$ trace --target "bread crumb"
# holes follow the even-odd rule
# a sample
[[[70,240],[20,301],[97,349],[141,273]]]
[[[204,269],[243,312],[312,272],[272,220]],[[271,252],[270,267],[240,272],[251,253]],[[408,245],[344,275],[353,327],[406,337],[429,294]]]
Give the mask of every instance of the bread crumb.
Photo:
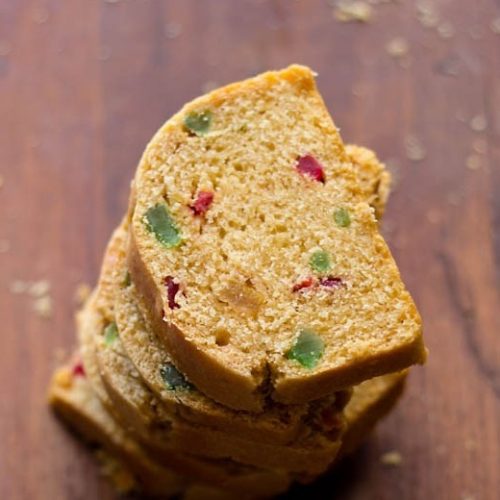
[[[380,459],[380,462],[384,465],[395,467],[397,467],[401,465],[403,461],[402,456],[398,451],[391,451],[383,454]]]
[[[2,188],[4,184],[4,179],[2,175],[0,175],[0,188]]]
[[[334,16],[338,21],[347,23],[348,22],[355,22],[366,23],[371,20],[373,13],[373,8],[367,2],[358,0],[339,0],[335,5]]]
[[[32,17],[35,23],[39,24],[43,24],[48,21],[49,17],[49,11],[44,7],[37,7],[33,10],[32,15]]]
[[[385,47],[387,53],[392,57],[398,59],[403,57],[407,55],[409,51],[409,44],[404,38],[400,37],[396,37],[387,43]]]
[[[38,298],[34,301],[33,305],[33,309],[37,315],[38,315],[42,318],[47,318],[51,317],[52,313],[52,300],[49,295],[45,295]]]
[[[470,124],[471,129],[477,132],[481,132],[486,130],[487,126],[487,122],[486,117],[482,114],[478,114],[471,119]]]
[[[408,135],[405,140],[405,144],[406,154],[407,158],[413,161],[417,162],[423,160],[426,156],[426,152],[420,140],[416,136],[412,135]]]
[[[446,39],[452,38],[455,34],[455,30],[452,24],[448,22],[443,22],[443,23],[439,25],[437,29],[438,33],[441,38]]]
[[[167,39],[174,39],[178,37],[182,32],[182,25],[178,23],[173,22],[165,25],[164,33]]]
[[[75,300],[75,302],[79,305],[83,305],[86,301],[90,295],[92,290],[90,286],[86,283],[81,283],[77,285],[74,296]]]
[[[477,170],[481,168],[482,164],[482,162],[481,157],[475,154],[472,154],[467,157],[466,161],[466,165],[468,169],[473,170]]]
[[[11,51],[11,45],[8,41],[2,40],[0,42],[0,56],[4,56],[8,55]]]
[[[421,25],[426,28],[433,28],[439,25],[440,18],[435,5],[431,2],[427,0],[421,0],[416,2],[417,18]]]
[[[31,283],[29,287],[28,292],[31,296],[35,298],[39,298],[43,296],[48,294],[50,290],[50,282],[47,280],[42,280]]]
[[[0,242],[0,253],[7,253],[10,249],[10,243],[9,241],[5,239],[1,239]]]
[[[500,17],[499,17],[491,21],[490,27],[493,33],[500,35]]]

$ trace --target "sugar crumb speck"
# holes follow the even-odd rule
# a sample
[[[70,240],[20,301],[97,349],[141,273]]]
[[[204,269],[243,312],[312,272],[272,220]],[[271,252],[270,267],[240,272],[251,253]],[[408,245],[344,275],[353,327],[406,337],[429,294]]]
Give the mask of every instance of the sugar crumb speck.
[[[488,124],[487,123],[486,117],[482,114],[478,114],[471,119],[470,124],[471,129],[477,132],[482,132],[482,131],[486,130]]]
[[[380,462],[384,465],[395,467],[399,466],[402,464],[403,460],[401,453],[397,451],[391,451],[383,454],[380,458]]]
[[[340,0],[335,3],[334,13],[334,18],[341,22],[354,22],[367,23],[372,19],[373,13],[373,9],[371,5],[365,1],[353,0]]]
[[[426,151],[420,140],[416,136],[412,135],[408,135],[405,139],[405,145],[406,155],[409,160],[417,162],[423,160],[426,156]]]

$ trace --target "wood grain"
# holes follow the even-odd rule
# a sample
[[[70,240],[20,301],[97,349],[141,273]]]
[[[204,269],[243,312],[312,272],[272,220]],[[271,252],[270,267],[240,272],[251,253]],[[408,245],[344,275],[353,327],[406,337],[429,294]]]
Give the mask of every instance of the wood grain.
[[[376,4],[370,24],[337,23],[329,1],[139,0],[103,1],[3,0],[0,4],[0,173],[5,183],[0,189],[0,249],[11,248],[0,254],[0,314],[2,324],[0,358],[0,499],[48,499],[113,498],[112,492],[100,478],[89,453],[53,419],[45,404],[46,386],[55,363],[54,351],[74,345],[74,290],[79,282],[95,283],[105,242],[125,209],[130,179],[147,140],[165,119],[209,84],[224,84],[263,70],[301,61],[319,71],[318,84],[345,140],[373,147],[394,169],[399,180],[388,209],[385,229],[403,275],[422,312],[430,355],[426,368],[414,370],[405,399],[362,450],[342,466],[338,473],[305,490],[295,490],[293,497],[357,499],[495,499],[500,497],[500,313],[500,36],[489,27],[500,15],[499,0],[434,0],[441,22],[452,23],[454,36],[444,39],[435,29],[421,26],[414,2]],[[48,320],[33,313],[33,297],[10,292],[13,281],[49,279],[54,311]],[[409,42],[409,66],[388,55],[385,44],[399,36]],[[425,149],[425,159],[411,162],[404,145],[409,136],[415,136]],[[398,449],[404,461],[397,469],[380,464],[380,454]],[[486,130],[473,131],[469,121],[478,114],[486,119]]]

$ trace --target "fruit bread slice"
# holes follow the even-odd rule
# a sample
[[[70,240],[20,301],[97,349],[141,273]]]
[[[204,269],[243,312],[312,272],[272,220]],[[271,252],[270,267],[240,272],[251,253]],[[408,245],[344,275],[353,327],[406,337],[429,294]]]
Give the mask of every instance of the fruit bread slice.
[[[423,343],[420,318],[383,238],[339,135],[317,91],[311,70],[298,65],[279,72],[271,72],[215,91],[188,104],[156,133],[143,155],[134,180],[128,260],[131,277],[149,309],[150,322],[177,367],[204,394],[232,408],[262,412],[267,395],[286,404],[309,402],[372,377],[424,362],[426,353]]]
[[[325,405],[334,405],[339,411],[348,398],[339,393],[332,398],[325,398],[320,405],[307,405],[283,406],[277,403],[264,414],[256,416],[250,413],[233,411],[216,403],[202,394],[189,384],[184,384],[184,377],[176,369],[170,357],[156,337],[147,323],[146,316],[132,285],[124,286],[126,271],[119,272],[124,253],[125,228],[115,232],[107,249],[105,263],[102,270],[104,286],[115,287],[117,297],[115,308],[117,329],[127,354],[148,386],[170,411],[178,413],[188,420],[222,429],[227,433],[243,433],[248,439],[261,440],[282,444],[292,441],[304,426],[304,421],[311,420],[311,411],[321,416],[321,409],[330,414]],[[390,176],[372,151],[357,146],[348,146],[347,151],[360,178],[366,198],[375,209],[378,219],[382,215],[389,192]],[[180,390],[186,385],[192,387],[190,391]],[[113,285],[112,275],[116,278]],[[111,310],[109,303],[106,309]]]
[[[150,432],[151,421],[147,417],[151,415],[150,401],[142,400],[144,404],[142,410],[138,412],[136,407],[125,406],[121,404],[115,404],[115,400],[110,398],[102,380],[95,354],[94,340],[95,332],[103,332],[103,318],[94,305],[98,294],[94,292],[78,315],[78,336],[80,343],[80,352],[83,364],[77,366],[76,371],[85,373],[94,392],[99,398],[106,409],[130,435],[139,434],[143,441],[155,444]],[[231,460],[222,460],[204,459],[187,454],[167,452],[162,448],[161,457],[167,466],[179,474],[194,477],[206,483],[231,489],[233,483],[238,489],[242,482],[246,481],[247,476],[254,478],[264,477],[265,484],[278,485],[283,483],[284,477],[288,477],[285,472],[265,471],[260,468],[249,467],[238,464]],[[229,477],[226,472],[232,473]],[[115,351],[119,348],[114,346]]]
[[[94,391],[79,362],[74,362],[58,369],[52,379],[49,391],[49,402],[54,409],[71,427],[75,429],[89,442],[102,446],[114,457],[132,472],[136,479],[138,489],[153,496],[169,497],[180,492],[188,485],[201,485],[200,477],[185,477],[174,474],[171,470],[156,463],[140,445],[136,443],[122,427],[118,425],[102,404]],[[201,479],[207,479],[209,485],[239,494],[244,493],[252,497],[271,496],[286,491],[290,484],[290,478],[285,474],[220,462],[200,461],[200,466],[205,468]]]

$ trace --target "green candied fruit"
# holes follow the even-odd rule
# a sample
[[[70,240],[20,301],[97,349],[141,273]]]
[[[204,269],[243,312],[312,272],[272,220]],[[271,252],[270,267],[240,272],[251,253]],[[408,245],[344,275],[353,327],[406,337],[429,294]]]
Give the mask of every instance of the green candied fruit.
[[[174,365],[170,363],[167,363],[160,367],[160,375],[163,381],[170,390],[190,390],[193,388],[192,384],[188,382],[182,373],[178,371]]]
[[[158,241],[168,248],[177,247],[181,242],[180,232],[166,205],[162,203],[160,203],[147,210],[145,215],[147,227],[149,231],[153,233]]]
[[[303,366],[310,369],[314,368],[316,366],[323,355],[324,351],[324,343],[320,336],[311,329],[302,328],[292,348],[286,353],[286,358],[298,361]]]
[[[184,121],[184,126],[191,132],[199,136],[205,135],[209,130],[211,125],[212,119],[212,114],[210,110],[206,110],[201,112],[192,112],[185,116]]]
[[[340,227],[349,227],[351,223],[351,220],[350,215],[347,209],[343,208],[340,208],[334,211],[334,219],[336,224]]]
[[[113,323],[108,324],[104,330],[104,341],[106,346],[109,346],[113,344],[118,337],[118,330],[117,326],[115,322],[111,322]]]
[[[328,272],[331,268],[331,261],[330,256],[327,251],[321,250],[313,252],[310,258],[309,263],[312,270],[320,273],[324,273]]]

